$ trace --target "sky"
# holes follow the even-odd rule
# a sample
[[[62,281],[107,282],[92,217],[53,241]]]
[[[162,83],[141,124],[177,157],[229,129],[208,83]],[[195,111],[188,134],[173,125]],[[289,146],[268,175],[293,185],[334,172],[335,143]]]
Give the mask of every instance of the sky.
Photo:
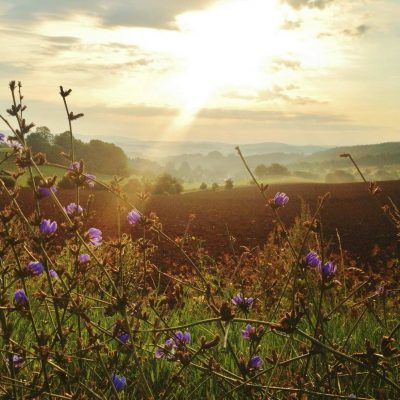
[[[74,113],[84,112],[85,116],[74,123],[75,132],[91,138],[128,137],[143,140],[179,140],[242,143],[275,141],[296,144],[341,145],[365,144],[400,140],[400,0],[394,0],[67,0],[1,0],[0,5],[0,109],[5,111],[11,101],[7,83],[11,80],[21,80],[28,109],[25,117],[39,126],[48,126],[55,134],[68,129],[58,86],[73,90],[68,100]]]

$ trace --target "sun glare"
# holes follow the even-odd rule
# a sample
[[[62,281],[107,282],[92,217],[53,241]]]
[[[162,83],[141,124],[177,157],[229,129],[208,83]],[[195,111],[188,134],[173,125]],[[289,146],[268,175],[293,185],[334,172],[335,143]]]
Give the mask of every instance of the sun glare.
[[[290,49],[287,35],[280,28],[285,18],[284,9],[275,1],[248,0],[223,2],[208,10],[201,12],[189,13],[179,16],[177,22],[185,37],[183,45],[178,51],[182,70],[179,75],[171,78],[170,85],[175,88],[175,92],[181,107],[181,112],[176,121],[176,125],[181,126],[189,124],[199,110],[222,88],[243,87],[250,88],[268,85],[265,72],[268,61]]]

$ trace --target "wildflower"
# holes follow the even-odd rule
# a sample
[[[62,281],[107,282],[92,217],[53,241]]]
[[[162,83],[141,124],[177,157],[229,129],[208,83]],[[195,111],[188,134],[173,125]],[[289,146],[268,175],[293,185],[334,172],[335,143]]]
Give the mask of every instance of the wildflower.
[[[73,202],[73,203],[68,204],[64,209],[67,214],[70,215],[75,214],[79,214],[83,212],[83,208],[79,205]]]
[[[37,276],[43,273],[44,269],[44,267],[41,262],[37,261],[32,261],[28,263],[28,269],[31,271],[32,275]]]
[[[57,190],[56,185],[55,187],[54,185],[49,188],[44,186],[39,186],[37,190],[40,199],[41,198],[46,198],[51,196],[51,193],[55,193]]]
[[[191,336],[189,332],[187,331],[184,332],[178,331],[174,334],[173,341],[174,341],[176,346],[178,347],[185,346],[190,342]]]
[[[257,329],[256,327],[253,327],[249,324],[247,324],[244,330],[241,331],[242,337],[246,340],[251,341],[255,341],[261,338],[261,337],[264,332],[264,328],[265,327],[261,326]]]
[[[80,163],[78,161],[74,161],[76,162],[71,163],[68,168],[69,171],[75,171],[80,169]]]
[[[279,207],[284,206],[288,203],[289,199],[289,198],[285,193],[281,192],[277,192],[275,196],[274,195],[273,203],[275,207]]]
[[[0,142],[4,142],[5,140],[6,135],[4,133],[0,133]]]
[[[382,297],[387,295],[387,290],[385,286],[386,285],[380,285],[375,292],[375,293],[378,297]]]
[[[40,232],[43,234],[48,235],[52,235],[57,229],[57,223],[56,221],[52,221],[49,219],[46,219],[42,220],[39,226]]]
[[[126,383],[126,378],[122,375],[116,375],[114,372],[112,375],[112,381],[114,386],[117,391],[120,391],[125,387]]]
[[[234,305],[246,312],[249,311],[249,310],[253,303],[254,302],[254,298],[250,297],[249,298],[245,297],[241,294],[238,294],[234,296],[231,301]]]
[[[54,269],[50,269],[49,272],[50,276],[54,278],[58,278],[58,274],[57,273]]]
[[[315,252],[311,251],[307,254],[306,259],[306,263],[311,267],[319,267],[319,266],[321,262],[318,257],[318,256]]]
[[[336,267],[333,263],[334,262],[329,261],[322,266],[321,263],[318,267],[319,272],[320,272],[323,279],[329,279],[333,278],[336,273],[337,268]]]
[[[173,355],[175,350],[176,345],[173,339],[167,339],[164,345],[164,347],[157,347],[156,351],[155,352],[155,357],[158,359],[162,359],[162,358],[166,359],[170,359]]]
[[[260,356],[253,356],[249,361],[248,365],[250,369],[259,369],[261,366],[263,362]]]
[[[134,209],[128,213],[127,218],[128,222],[130,225],[134,225],[139,221],[141,217],[139,212],[136,210]]]
[[[14,295],[14,303],[18,306],[24,306],[28,304],[28,299],[24,290],[22,289],[16,289]]]
[[[14,369],[18,369],[18,370],[22,368],[23,367],[23,363],[24,359],[22,356],[14,354],[12,358],[12,362],[13,366]]]
[[[120,341],[124,343],[126,343],[129,339],[130,336],[129,333],[121,329],[119,325],[118,324],[114,326],[113,331],[113,335]]]
[[[78,262],[82,264],[85,263],[89,262],[90,260],[90,255],[85,253],[78,255]]]
[[[7,140],[9,142],[9,146],[13,148],[15,149],[13,150],[21,150],[23,147],[23,145],[18,141],[14,139],[11,139],[9,136]]]
[[[98,246],[101,244],[102,240],[102,232],[98,229],[93,227],[89,229],[87,233],[91,244],[94,246]]]
[[[84,183],[90,188],[93,188],[95,184],[94,180],[96,179],[96,176],[95,176],[91,174],[86,174],[84,175],[86,178]]]

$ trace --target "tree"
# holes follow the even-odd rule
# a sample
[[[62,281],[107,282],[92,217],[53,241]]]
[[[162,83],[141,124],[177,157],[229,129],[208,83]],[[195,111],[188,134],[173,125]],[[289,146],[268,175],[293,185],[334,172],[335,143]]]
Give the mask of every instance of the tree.
[[[288,168],[283,165],[276,163],[272,163],[272,164],[268,166],[268,167],[263,164],[258,165],[255,169],[254,172],[256,176],[261,178],[269,176],[286,176],[290,175],[290,170],[289,172]]]
[[[200,186],[200,190],[206,190],[207,188],[207,184],[204,182],[202,182]]]
[[[34,153],[40,152],[45,153],[48,160],[52,162],[58,162],[60,159],[60,153],[62,150],[59,146],[55,146],[55,136],[51,133],[49,128],[44,126],[42,127],[37,127],[35,132],[30,133],[27,137],[26,140],[27,145],[31,148]]]
[[[225,184],[224,188],[227,189],[232,189],[233,187],[233,180],[230,178],[229,178],[225,180]]]
[[[164,174],[158,177],[154,185],[153,192],[155,194],[179,194],[182,192],[183,188],[181,181],[169,174]]]
[[[262,178],[266,176],[267,174],[268,169],[267,168],[264,164],[260,164],[255,168],[254,173],[257,177]]]
[[[215,191],[215,190],[219,189],[219,184],[215,182],[213,183],[212,184],[211,189]]]

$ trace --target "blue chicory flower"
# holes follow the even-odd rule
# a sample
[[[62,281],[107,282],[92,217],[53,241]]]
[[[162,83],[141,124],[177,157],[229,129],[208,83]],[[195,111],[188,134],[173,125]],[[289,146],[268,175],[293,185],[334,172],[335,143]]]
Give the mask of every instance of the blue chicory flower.
[[[96,176],[91,174],[85,174],[86,179],[85,182],[86,186],[90,188],[93,188],[95,184],[94,180],[96,179]]]
[[[114,386],[117,391],[121,391],[126,385],[126,378],[122,375],[116,375],[114,372],[112,375],[112,381]]]
[[[47,235],[51,235],[55,233],[57,229],[57,223],[56,221],[52,221],[49,219],[43,219],[40,224],[39,227],[41,233]]]
[[[141,216],[139,212],[136,210],[134,209],[128,213],[127,218],[128,222],[130,225],[134,225],[140,220]]]
[[[158,359],[167,359],[172,358],[176,347],[175,341],[174,340],[170,338],[171,339],[167,339],[164,345],[164,347],[157,347],[155,351],[155,357]]]
[[[255,329],[249,324],[247,324],[244,330],[241,331],[242,336],[245,340],[249,340],[249,341],[253,339],[255,334]]]
[[[28,264],[28,269],[31,271],[32,275],[37,276],[43,273],[44,269],[44,267],[42,263],[38,261],[30,261]]]
[[[78,255],[78,262],[82,264],[85,263],[89,262],[90,260],[90,255],[85,253]]]
[[[51,193],[53,193],[57,192],[57,188],[54,185],[49,188],[44,186],[39,186],[37,190],[38,192],[39,198],[46,198],[51,196]]]
[[[16,289],[14,295],[14,302],[17,306],[19,305],[24,306],[28,304],[28,299],[24,290],[22,289]]]
[[[231,301],[234,305],[246,312],[250,309],[255,299],[252,297],[248,297],[250,298],[245,297],[241,294],[238,294],[234,296]]]
[[[102,240],[102,234],[101,230],[91,227],[87,232],[89,239],[90,243],[95,246],[99,246],[101,244]]]
[[[83,208],[79,205],[73,202],[73,203],[68,204],[64,209],[67,214],[70,215],[75,214],[79,214],[83,212]]]
[[[18,370],[22,368],[23,366],[24,358],[22,356],[15,354],[14,354],[12,358],[13,368]]]
[[[318,269],[323,279],[329,279],[333,278],[336,273],[337,269],[333,262],[329,261],[322,266],[321,263],[318,267]]]
[[[319,266],[321,262],[319,259],[318,254],[313,251],[311,251],[307,254],[306,259],[306,263],[311,267],[319,267]]]
[[[263,362],[261,358],[262,357],[255,355],[257,356],[253,356],[249,361],[249,368],[254,369],[256,369],[260,368]]]
[[[285,193],[281,192],[277,192],[273,200],[275,206],[278,207],[284,206],[288,203],[289,199],[289,198]]]
[[[49,272],[50,276],[53,278],[58,278],[58,274],[57,273],[54,269],[50,269]]]
[[[191,337],[189,331],[181,332],[183,331],[176,331],[173,338],[174,341],[176,346],[179,347],[186,346],[190,341]]]

